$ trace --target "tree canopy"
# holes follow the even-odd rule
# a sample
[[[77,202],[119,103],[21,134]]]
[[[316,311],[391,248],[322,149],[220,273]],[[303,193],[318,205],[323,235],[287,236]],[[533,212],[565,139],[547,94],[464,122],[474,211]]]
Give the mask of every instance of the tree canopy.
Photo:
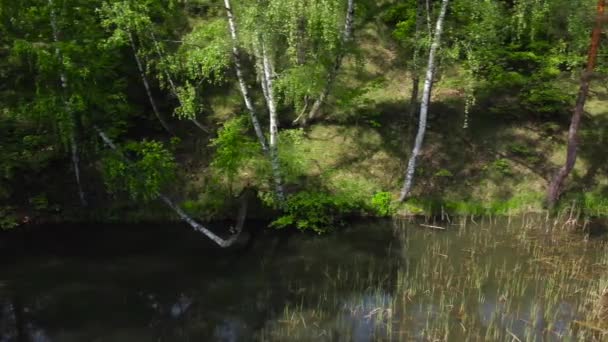
[[[432,53],[444,0],[375,1],[359,0],[170,1],[150,0],[4,0],[0,5],[0,171],[0,227],[15,226],[27,212],[44,217],[55,208],[67,217],[127,203],[148,203],[164,193],[179,199],[188,214],[205,219],[219,218],[233,211],[235,198],[243,189],[254,188],[262,205],[275,210],[275,226],[291,226],[323,232],[347,215],[388,213],[405,209],[396,202],[417,127],[419,106],[429,108],[428,146],[422,144],[408,208],[428,199],[486,201],[481,194],[502,185],[497,176],[515,180],[488,200],[507,201],[517,192],[516,177],[534,193],[541,193],[565,159],[566,133],[575,102],[580,77],[587,64],[590,41],[598,7],[596,0],[451,0],[446,9],[441,42]],[[589,111],[582,117],[580,159],[572,178],[558,194],[564,198],[578,198],[600,214],[607,195],[608,170],[594,162],[604,147],[608,111],[601,101],[607,63],[603,48],[605,33],[599,27],[599,50],[591,84]],[[99,132],[114,140],[121,153],[108,149]],[[418,90],[426,76],[428,92]],[[376,172],[377,160],[381,160],[385,168]],[[349,157],[336,157],[344,147]]]

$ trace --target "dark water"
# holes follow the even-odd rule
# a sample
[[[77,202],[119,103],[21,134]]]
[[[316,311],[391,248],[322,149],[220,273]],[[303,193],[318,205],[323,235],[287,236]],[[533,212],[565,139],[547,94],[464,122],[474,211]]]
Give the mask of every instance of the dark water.
[[[583,251],[579,244],[564,252],[536,247],[546,238],[533,235],[522,238],[523,228],[504,229],[506,223],[466,228],[446,224],[447,230],[438,230],[411,223],[396,224],[390,221],[367,221],[332,235],[322,237],[261,231],[252,242],[226,250],[219,249],[181,225],[133,226],[49,226],[0,236],[0,341],[184,341],[316,340],[357,341],[384,340],[511,340],[515,336],[522,340],[560,340],[570,335],[572,321],[585,318],[582,311],[590,291],[597,287],[595,275],[572,280],[573,272],[551,271],[556,283],[578,282],[579,293],[544,289],[543,265],[536,267],[534,260],[546,260],[547,265],[576,259],[582,265],[605,264],[603,241],[587,242]]]
[[[379,224],[367,224],[364,229],[353,229],[338,235],[322,237],[280,234],[260,234],[252,245],[223,250],[215,248],[202,237],[189,232],[184,226],[76,227],[39,227],[36,232],[3,236],[3,248],[0,259],[0,341],[32,340],[37,341],[248,341],[270,320],[281,313],[286,304],[300,300],[297,286],[314,286],[325,272],[333,272],[339,268],[349,270],[382,260],[390,260],[391,229],[370,230]]]

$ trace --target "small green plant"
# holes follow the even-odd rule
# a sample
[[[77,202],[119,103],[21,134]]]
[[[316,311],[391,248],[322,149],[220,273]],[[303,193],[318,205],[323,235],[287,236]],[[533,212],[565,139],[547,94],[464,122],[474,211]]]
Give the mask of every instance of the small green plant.
[[[7,230],[16,227],[18,224],[18,220],[11,207],[5,206],[0,206],[0,230]]]
[[[215,168],[220,174],[225,175],[228,179],[229,183],[232,183],[244,165],[254,157],[259,155],[259,145],[246,135],[248,124],[248,120],[246,116],[241,116],[236,118],[226,121],[223,126],[218,132],[217,138],[212,139],[210,145],[216,149],[214,157],[211,166]]]
[[[511,153],[522,156],[528,156],[534,153],[533,152],[528,146],[527,146],[521,143],[512,143],[507,146],[507,147]]]
[[[502,158],[496,160],[489,165],[489,169],[490,169],[497,172],[501,175],[506,176],[510,176],[514,173],[513,172],[510,165],[509,160]]]
[[[395,207],[393,204],[392,197],[391,193],[387,192],[378,192],[371,198],[371,207],[375,214],[379,216],[384,217],[391,216],[395,211]]]
[[[591,215],[604,216],[608,215],[608,197],[597,192],[587,192],[583,194],[583,208],[586,214]]]
[[[370,127],[374,128],[378,128],[382,127],[381,123],[378,121],[373,119],[369,119],[365,121],[370,125]]]
[[[325,233],[343,223],[343,218],[360,208],[358,204],[351,201],[346,197],[334,195],[324,192],[314,192],[304,191],[288,197],[283,206],[284,214],[270,224],[271,227],[278,228],[284,228],[290,226],[294,226],[302,231],[311,230],[319,234]]]
[[[450,171],[446,169],[441,169],[433,175],[436,177],[447,178],[453,177],[453,173]]]
[[[36,211],[45,211],[49,209],[49,205],[48,200],[45,194],[39,194],[29,199],[30,204],[31,204]]]

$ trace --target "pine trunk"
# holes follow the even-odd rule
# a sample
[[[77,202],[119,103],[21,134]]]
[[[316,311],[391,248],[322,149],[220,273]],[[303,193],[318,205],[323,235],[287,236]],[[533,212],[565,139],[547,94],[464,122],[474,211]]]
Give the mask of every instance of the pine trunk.
[[[444,19],[447,11],[449,0],[442,0],[442,5],[440,13],[436,23],[435,33],[429,53],[428,65],[425,79],[420,110],[419,121],[419,125],[412,154],[409,160],[404,183],[399,200],[404,201],[409,195],[412,187],[416,166],[416,162],[421,150],[426,130],[427,118],[431,95],[432,84],[436,65],[435,58],[438,49],[440,45]]]
[[[584,108],[590,85],[591,77],[595,67],[602,30],[602,26],[604,14],[605,0],[598,0],[596,22],[592,33],[586,68],[581,77],[580,86],[568,133],[568,140],[566,160],[565,164],[558,170],[549,186],[547,196],[547,203],[549,208],[553,208],[557,202],[562,191],[563,183],[573,169],[576,162],[579,136],[578,135],[581,120],[584,113]]]

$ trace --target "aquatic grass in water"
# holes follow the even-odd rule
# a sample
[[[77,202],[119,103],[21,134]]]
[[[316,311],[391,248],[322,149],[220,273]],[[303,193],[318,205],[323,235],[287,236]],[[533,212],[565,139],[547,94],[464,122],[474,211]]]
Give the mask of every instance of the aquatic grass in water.
[[[528,215],[516,218],[460,218],[456,221],[436,223],[446,230],[433,229],[412,222],[394,221],[394,240],[400,247],[399,261],[394,276],[376,272],[370,263],[366,274],[345,274],[342,270],[326,273],[327,280],[319,284],[319,288],[301,294],[301,299],[310,305],[287,308],[282,317],[269,321],[257,337],[270,341],[299,340],[346,340],[359,341],[382,340],[459,341],[529,341],[538,340],[553,341],[572,340],[599,341],[608,337],[602,318],[608,318],[608,295],[603,296],[608,286],[608,259],[603,241],[587,241],[582,234],[571,233],[562,220],[555,221],[540,215]]]
[[[117,340],[140,341],[160,340],[233,341],[539,341],[607,341],[608,301],[608,259],[604,238],[590,233],[586,220],[578,219],[580,211],[568,209],[553,217],[545,215],[497,216],[430,217],[405,221],[371,220],[355,223],[350,228],[320,237],[313,234],[263,234],[248,249],[228,251],[203,249],[196,235],[177,236],[183,227],[132,229],[117,226],[116,233],[100,230],[76,240],[77,229],[68,231],[84,250],[68,253],[62,244],[49,244],[62,249],[39,250],[56,235],[39,235],[43,241],[33,245],[39,255],[4,263],[0,277],[0,341],[18,333],[15,313],[22,312],[31,334],[43,334],[53,341]],[[135,244],[141,244],[141,249],[133,250]]]

